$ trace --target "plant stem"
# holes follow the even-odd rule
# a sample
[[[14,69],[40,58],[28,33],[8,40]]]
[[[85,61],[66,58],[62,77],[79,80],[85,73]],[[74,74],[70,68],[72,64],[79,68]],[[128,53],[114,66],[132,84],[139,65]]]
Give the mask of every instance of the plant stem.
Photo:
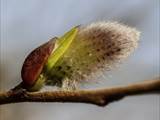
[[[160,92],[160,78],[159,78],[155,80],[149,80],[142,82],[132,84],[124,86],[115,87],[102,89],[89,90],[85,90],[67,91],[56,91],[36,92],[29,92],[23,89],[15,90],[11,90],[7,92],[0,92],[0,105],[5,104],[13,103],[26,102],[63,102],[88,103],[97,105],[102,106],[104,106],[114,101],[122,99],[122,98],[127,96],[144,94],[153,93],[159,94]]]

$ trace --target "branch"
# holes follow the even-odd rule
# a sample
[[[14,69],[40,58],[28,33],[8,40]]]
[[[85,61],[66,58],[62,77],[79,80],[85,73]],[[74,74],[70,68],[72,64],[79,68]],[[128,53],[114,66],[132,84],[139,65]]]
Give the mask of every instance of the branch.
[[[0,92],[0,105],[5,104],[13,103],[26,102],[67,102],[84,103],[88,103],[97,105],[102,106],[104,106],[114,101],[119,100],[127,96],[143,94],[154,93],[159,94],[160,92],[160,78],[156,79],[158,80],[149,80],[142,82],[124,86],[110,88],[91,90],[86,90],[66,91],[56,91],[36,92],[27,92],[27,91],[23,89],[17,90],[11,90],[7,92]]]

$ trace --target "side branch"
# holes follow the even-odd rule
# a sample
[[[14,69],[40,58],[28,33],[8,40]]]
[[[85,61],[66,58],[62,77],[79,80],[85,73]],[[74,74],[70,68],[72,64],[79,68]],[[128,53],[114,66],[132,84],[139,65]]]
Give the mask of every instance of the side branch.
[[[91,90],[86,90],[66,91],[56,91],[36,92],[28,92],[25,90],[21,89],[17,91],[11,90],[7,92],[1,92],[0,95],[0,105],[5,104],[13,103],[26,102],[68,102],[85,103],[96,104],[94,105],[104,106],[114,101],[122,99],[124,97],[134,95],[143,94],[154,93],[159,94],[160,92],[160,79],[156,79],[158,80],[149,80],[142,82],[134,84],[123,86],[110,88]]]

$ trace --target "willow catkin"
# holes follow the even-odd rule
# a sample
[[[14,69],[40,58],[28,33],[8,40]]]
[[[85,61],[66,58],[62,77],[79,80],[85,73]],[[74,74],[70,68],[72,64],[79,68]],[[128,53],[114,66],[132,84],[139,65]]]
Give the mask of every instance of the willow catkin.
[[[83,83],[83,81],[86,81],[89,76],[103,69],[107,69],[109,70],[116,64],[120,62],[125,58],[131,54],[137,46],[139,37],[139,32],[135,29],[119,23],[115,22],[99,22],[88,25],[89,26],[80,27],[79,30],[78,34],[68,49],[63,56],[52,69],[51,75],[50,79],[48,83],[53,83],[57,85],[66,89],[75,89],[76,87],[76,83]]]

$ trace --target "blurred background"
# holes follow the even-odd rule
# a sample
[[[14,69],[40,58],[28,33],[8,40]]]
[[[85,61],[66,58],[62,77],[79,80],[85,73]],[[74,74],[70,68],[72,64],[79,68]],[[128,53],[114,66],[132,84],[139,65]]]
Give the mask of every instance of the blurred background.
[[[98,21],[117,21],[136,28],[141,31],[141,36],[138,49],[116,70],[102,74],[101,77],[97,78],[103,80],[96,84],[87,85],[83,88],[96,88],[109,87],[119,85],[123,85],[157,77],[160,76],[160,55],[159,51],[160,37],[159,38],[160,30],[159,28],[160,24],[160,14],[159,10],[160,0],[80,0],[8,0],[1,0],[1,23],[0,58],[0,91],[7,90],[18,84],[21,80],[20,73],[23,62],[28,53],[38,46],[55,36],[60,36],[74,26],[81,24],[87,24]],[[142,96],[136,96],[128,97],[118,102],[112,103],[103,108],[92,105],[84,104],[62,103],[20,103],[0,106],[0,120],[83,120],[149,120],[160,120],[160,95],[144,95]]]

